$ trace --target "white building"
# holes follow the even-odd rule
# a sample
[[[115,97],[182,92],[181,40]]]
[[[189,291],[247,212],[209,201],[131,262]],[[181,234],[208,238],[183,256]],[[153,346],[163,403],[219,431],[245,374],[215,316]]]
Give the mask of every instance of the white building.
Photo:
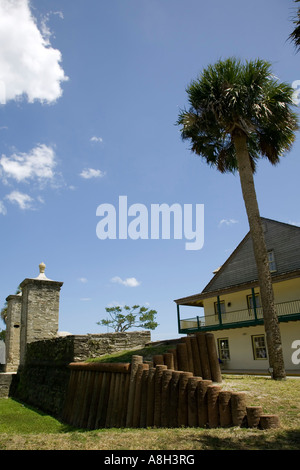
[[[193,333],[199,331],[210,331],[214,333],[216,339],[219,357],[222,363],[222,368],[232,371],[262,371],[267,372],[269,368],[268,353],[266,343],[256,266],[251,237],[249,232],[222,266],[215,272],[213,277],[201,293],[175,300],[177,307],[179,333]],[[300,373],[300,227],[262,218],[266,243],[268,249],[270,270],[272,277],[274,294],[281,335],[286,372]],[[187,313],[187,306],[196,308],[189,308]]]

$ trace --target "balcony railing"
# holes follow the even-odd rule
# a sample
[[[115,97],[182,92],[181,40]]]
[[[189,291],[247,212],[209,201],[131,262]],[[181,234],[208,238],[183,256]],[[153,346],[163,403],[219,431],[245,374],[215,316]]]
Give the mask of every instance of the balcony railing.
[[[179,316],[179,332],[183,333],[188,332],[206,330],[212,330],[254,325],[263,323],[263,313],[262,308],[256,308],[255,310],[252,308],[243,310],[231,311],[222,314],[220,318],[218,314],[208,315],[203,314],[195,317],[182,319]],[[295,300],[282,303],[276,303],[276,309],[279,322],[280,321],[300,320],[300,300]]]

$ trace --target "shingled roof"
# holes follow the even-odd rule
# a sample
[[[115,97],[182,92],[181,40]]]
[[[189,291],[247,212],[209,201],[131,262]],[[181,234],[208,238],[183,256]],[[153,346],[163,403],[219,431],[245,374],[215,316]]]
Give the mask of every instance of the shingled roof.
[[[244,287],[258,285],[258,280],[257,271],[250,231],[247,234],[226,261],[216,272],[214,276],[201,293],[180,299],[174,301],[178,304],[184,304],[188,305],[197,304],[200,300],[208,297],[214,293],[217,295],[222,291],[237,290]],[[300,227],[293,225],[265,218],[262,218],[262,221],[267,249],[274,252],[276,266],[276,270],[272,274],[273,281],[293,277],[300,276]]]

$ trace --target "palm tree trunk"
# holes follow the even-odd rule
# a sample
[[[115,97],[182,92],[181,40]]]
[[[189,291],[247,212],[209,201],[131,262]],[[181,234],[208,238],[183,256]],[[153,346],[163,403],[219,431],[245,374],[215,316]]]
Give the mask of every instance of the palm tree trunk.
[[[263,313],[265,331],[269,358],[269,362],[273,378],[277,380],[285,379],[286,376],[284,364],[281,338],[280,329],[274,301],[274,296],[271,276],[269,266],[268,256],[256,195],[253,174],[247,144],[247,136],[241,131],[236,130],[232,135],[234,142],[242,191],[250,228],[250,232],[253,243],[254,253],[257,267]]]

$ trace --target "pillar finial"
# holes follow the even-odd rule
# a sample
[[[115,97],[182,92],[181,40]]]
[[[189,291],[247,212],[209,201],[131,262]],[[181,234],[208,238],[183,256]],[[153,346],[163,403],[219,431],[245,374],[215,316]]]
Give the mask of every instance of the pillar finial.
[[[43,274],[45,271],[46,266],[45,263],[43,263],[43,262],[39,264],[39,268],[40,274]]]
[[[36,279],[45,280],[50,280],[46,277],[45,273],[45,270],[46,266],[44,262],[41,262],[39,265],[39,273],[38,277],[34,278]]]

